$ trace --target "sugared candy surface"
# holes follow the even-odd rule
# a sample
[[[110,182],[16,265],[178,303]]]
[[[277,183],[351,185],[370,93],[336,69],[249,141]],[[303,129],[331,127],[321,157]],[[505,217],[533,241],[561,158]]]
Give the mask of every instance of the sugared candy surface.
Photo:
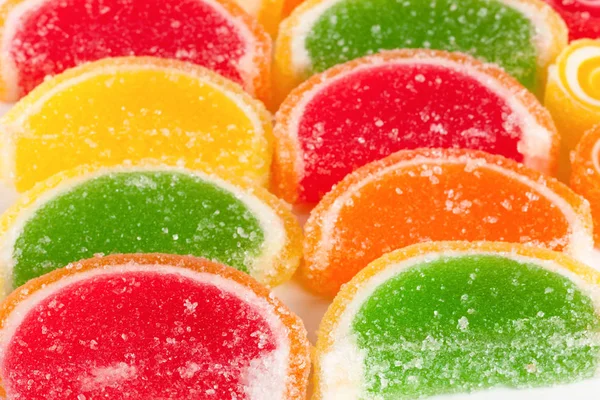
[[[600,40],[583,39],[572,43],[563,51],[549,70],[549,78],[546,90],[544,105],[549,109],[562,138],[559,174],[562,179],[567,180],[569,176],[570,155],[585,132],[600,123]]]
[[[127,399],[304,399],[308,374],[308,344],[302,323],[264,288],[240,272],[205,260],[188,257],[139,255],[93,259],[58,270],[17,290],[3,305],[1,310],[0,375],[4,392],[11,399],[47,400],[116,398]]]
[[[190,168],[208,167],[263,184],[268,183],[271,158],[271,124],[269,115],[261,103],[253,99],[237,85],[204,68],[187,63],[157,58],[138,57],[106,59],[72,69],[42,84],[24,98],[0,120],[0,153],[2,157],[0,176],[21,191],[26,190],[55,173],[86,164],[114,165],[148,159],[181,163]]]
[[[295,89],[281,106],[276,118],[274,134],[276,142],[273,175],[275,191],[291,202],[307,203],[316,202],[347,174],[366,163],[380,159],[398,150],[426,147],[449,148],[473,148],[504,156],[551,175],[554,171],[558,154],[559,138],[549,114],[532,94],[496,66],[483,64],[463,54],[421,50],[397,50],[357,59],[314,76]]]
[[[7,281],[15,288],[34,278],[67,264],[99,254],[132,253],[161,253],[202,256],[246,272],[263,284],[276,285],[289,279],[299,264],[301,249],[301,230],[295,218],[284,203],[259,187],[240,188],[215,176],[183,169],[146,166],[129,168],[118,167],[94,171],[85,168],[58,174],[25,194],[19,202],[0,219],[1,255],[0,264]]]
[[[544,0],[556,10],[565,21],[569,29],[569,39],[573,40],[585,38],[600,39],[600,2],[597,0]]]
[[[367,165],[350,174],[325,196],[313,211],[305,227],[304,265],[300,269],[308,289],[332,298],[339,288],[370,262],[388,252],[419,242],[446,240],[487,240],[523,243],[563,251],[582,258],[587,256],[592,247],[592,222],[588,203],[564,185],[508,159],[473,150],[456,150],[422,149],[400,151],[384,159]]]
[[[311,0],[295,10],[282,24],[276,45],[275,70],[278,94],[281,98],[300,82],[309,76],[341,63],[386,49],[419,48],[466,52],[482,60],[498,64],[534,92],[542,93],[545,80],[545,69],[567,43],[567,29],[559,15],[546,4],[539,0],[440,0],[434,1],[412,0]]]
[[[413,399],[420,398],[497,399],[504,398],[541,400],[554,391],[580,398],[600,386],[597,376],[600,352],[600,322],[597,284],[600,278],[597,272],[559,253],[501,243],[466,243],[461,242],[416,245],[387,255],[371,264],[343,288],[324,318],[317,343],[316,399]]]
[[[572,167],[570,181],[570,186],[578,193],[585,197],[590,203],[595,227],[600,227],[600,125],[585,133],[572,155]],[[594,234],[596,245],[600,245],[600,229],[595,229]]]
[[[108,57],[131,56],[149,56],[178,59],[204,66],[242,85],[252,94],[266,99],[269,92],[269,62],[271,47],[270,39],[257,22],[243,12],[241,8],[229,0],[27,0],[8,0],[0,6],[2,45],[2,99],[12,101],[28,93],[48,76],[55,75],[74,66]]]

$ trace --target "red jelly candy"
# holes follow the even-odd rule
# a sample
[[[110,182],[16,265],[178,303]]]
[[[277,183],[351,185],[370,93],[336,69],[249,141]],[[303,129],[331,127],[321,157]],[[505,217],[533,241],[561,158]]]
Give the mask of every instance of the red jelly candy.
[[[264,288],[241,272],[198,258],[161,255],[126,255],[92,259],[71,265],[29,282],[8,297],[0,310],[1,337],[0,356],[1,396],[13,399],[43,400],[86,399],[267,399],[304,399],[309,369],[308,341],[301,322]]]
[[[315,203],[348,173],[361,166],[399,150],[423,147],[478,149],[508,157],[546,173],[554,173],[559,138],[549,114],[531,93],[497,67],[483,64],[466,55],[438,51],[416,50],[402,50],[388,52],[349,62],[312,77],[289,95],[277,115],[275,131],[276,149],[273,171],[277,193],[291,203]]]
[[[600,37],[600,1],[596,0],[543,0],[556,10],[566,22],[569,29],[569,36],[570,40],[589,38],[595,39]]]
[[[0,97],[5,100],[15,100],[29,92],[48,76],[54,75],[74,66],[107,57],[126,56],[149,56],[180,59],[204,66],[242,85],[251,93],[264,100],[268,97],[271,41],[260,25],[237,5],[229,0],[70,0],[14,0],[5,2],[0,7],[0,28],[3,44],[0,60],[2,65]]]

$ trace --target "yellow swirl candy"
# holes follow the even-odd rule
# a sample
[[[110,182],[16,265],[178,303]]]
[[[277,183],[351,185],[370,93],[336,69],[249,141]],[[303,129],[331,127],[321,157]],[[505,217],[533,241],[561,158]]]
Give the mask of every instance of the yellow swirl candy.
[[[592,40],[586,39],[573,42],[557,59],[556,64],[550,68],[545,97],[545,104],[552,114],[558,129],[562,137],[560,170],[559,174],[562,179],[567,179],[570,171],[569,155],[575,147],[584,133],[600,122],[600,40]]]

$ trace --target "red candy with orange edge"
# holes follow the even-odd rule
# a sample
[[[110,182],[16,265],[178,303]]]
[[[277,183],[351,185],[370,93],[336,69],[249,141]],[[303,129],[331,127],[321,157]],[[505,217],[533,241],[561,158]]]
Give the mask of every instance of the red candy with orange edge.
[[[271,39],[259,24],[231,0],[7,0],[0,5],[0,34],[3,44],[0,60],[2,67],[0,83],[0,99],[13,101],[28,93],[48,76],[52,76],[77,65],[107,57],[128,56],[149,56],[178,59],[205,66],[242,85],[247,91],[263,100],[268,100],[270,93],[270,73]]]
[[[559,138],[549,113],[532,94],[498,67],[480,62],[467,55],[429,50],[397,50],[366,57],[337,66],[304,82],[288,96],[276,116],[275,135],[275,155],[273,167],[274,190],[291,203],[315,203],[348,173],[361,166],[384,157],[398,150],[424,147],[477,149],[504,156],[551,175],[555,172]]]
[[[310,361],[306,333],[300,320],[263,287],[241,272],[206,260],[190,257],[154,254],[150,255],[122,255],[91,259],[70,265],[29,282],[11,294],[0,307],[0,395],[13,399],[46,400],[115,398],[156,399],[185,399],[228,398],[261,400],[271,398],[300,400],[305,398]]]

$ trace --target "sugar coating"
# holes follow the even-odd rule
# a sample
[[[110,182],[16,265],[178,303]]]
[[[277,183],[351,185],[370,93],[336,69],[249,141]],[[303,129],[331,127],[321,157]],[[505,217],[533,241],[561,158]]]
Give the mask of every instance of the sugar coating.
[[[120,173],[97,178],[79,185],[47,202],[34,213],[25,224],[14,246],[13,286],[17,287],[33,278],[77,260],[89,258],[97,254],[154,252],[203,256],[248,272],[254,258],[258,256],[264,236],[259,222],[246,206],[231,194],[211,184],[185,174],[150,172],[146,173]]]
[[[209,166],[216,170],[235,175],[263,184],[268,181],[271,154],[270,137],[271,126],[268,114],[262,105],[242,91],[238,86],[203,68],[180,62],[155,58],[134,57],[106,59],[72,69],[46,82],[22,100],[0,120],[2,129],[11,134],[3,136],[3,153],[6,157],[0,175],[22,191],[55,173],[84,164],[116,165],[125,162],[133,162],[149,158],[196,168]]]
[[[456,2],[452,0],[434,1],[409,0],[397,2],[389,0],[371,0],[366,2],[353,0],[332,0],[315,3],[313,8],[305,8],[303,14],[298,13],[295,27],[290,26],[292,59],[290,68],[298,74],[305,75],[325,70],[333,65],[385,49],[406,48],[440,49],[466,52],[483,60],[499,64],[534,92],[540,92],[544,66],[555,56],[557,42],[562,47],[566,41],[566,31],[564,25],[550,7],[525,1],[473,0]]]
[[[311,78],[292,93],[283,104],[277,116],[275,134],[282,143],[275,148],[282,169],[295,170],[297,182],[292,183],[285,177],[280,177],[281,185],[297,185],[298,202],[316,202],[336,183],[355,168],[388,155],[398,150],[425,147],[443,147],[474,148],[505,156],[547,173],[552,173],[557,150],[558,138],[549,115],[534,97],[500,71],[490,66],[485,66],[468,57],[436,51],[403,51],[387,52],[353,61]],[[293,142],[298,154],[287,154],[286,141]]]
[[[31,279],[72,262],[100,254],[157,252],[200,256],[218,261],[250,274],[259,281],[268,285],[276,285],[289,279],[299,264],[300,228],[285,204],[260,188],[240,188],[214,176],[179,168],[140,166],[74,171],[57,176],[42,190],[25,194],[26,201],[22,201],[6,213],[0,223],[3,228],[2,237],[1,264],[7,277],[8,292]]]
[[[594,0],[544,0],[556,10],[566,22],[569,29],[569,37],[571,41],[584,38],[600,39],[600,4]]]
[[[565,186],[550,178],[546,178],[509,160],[471,150],[418,150],[399,152],[381,161],[369,164],[348,176],[327,195],[313,211],[305,229],[306,237],[304,253],[306,261],[301,271],[310,289],[333,297],[342,284],[348,281],[371,261],[390,251],[416,243],[440,240],[491,240],[522,243],[564,251],[583,258],[592,248],[589,204]]]
[[[17,304],[16,313],[3,321],[1,359],[0,363],[4,388],[9,396],[21,395],[33,399],[95,398],[102,397],[175,399],[190,398],[280,399],[287,393],[293,398],[299,398],[299,394],[288,391],[294,359],[291,338],[300,333],[299,327],[284,325],[285,310],[275,302],[229,278],[229,274],[199,273],[177,267],[127,264],[106,270],[98,269],[76,273],[38,291]],[[267,394],[259,387],[275,389]],[[275,387],[264,378],[280,383]],[[31,386],[32,379],[38,382]]]
[[[317,360],[319,375],[317,392],[322,399],[336,398],[335,393],[346,393],[346,398],[392,399],[435,398],[499,398],[493,394],[511,395],[515,398],[545,399],[552,391],[540,388],[565,384],[563,394],[574,383],[574,393],[582,393],[581,388],[599,386],[588,380],[597,374],[600,346],[600,319],[596,311],[598,294],[583,278],[560,266],[560,258],[556,262],[508,254],[498,254],[475,251],[447,251],[418,253],[416,249],[414,258],[396,261],[393,255],[352,282],[326,318],[327,324],[333,323],[330,335],[322,330],[317,347],[322,351]]]
[[[594,376],[600,353],[600,320],[590,299],[569,280],[531,264],[522,264],[497,257],[466,257],[457,260],[444,259],[414,268],[380,286],[362,307],[352,325],[360,347],[367,350],[366,369],[366,391],[391,396],[395,394],[409,398],[459,391],[474,391],[496,386],[525,387],[566,383]]]
[[[150,56],[179,59],[207,67],[241,84],[253,94],[262,92],[263,88],[255,88],[257,76],[268,73],[265,60],[269,54],[270,42],[262,30],[256,31],[255,23],[229,4],[222,5],[212,0],[160,1],[114,0],[106,1],[88,0],[84,1],[24,0],[5,5],[6,18],[4,28],[2,48],[2,65],[8,100],[15,100],[30,91],[47,77],[54,75],[74,66],[107,57],[126,56]]]

